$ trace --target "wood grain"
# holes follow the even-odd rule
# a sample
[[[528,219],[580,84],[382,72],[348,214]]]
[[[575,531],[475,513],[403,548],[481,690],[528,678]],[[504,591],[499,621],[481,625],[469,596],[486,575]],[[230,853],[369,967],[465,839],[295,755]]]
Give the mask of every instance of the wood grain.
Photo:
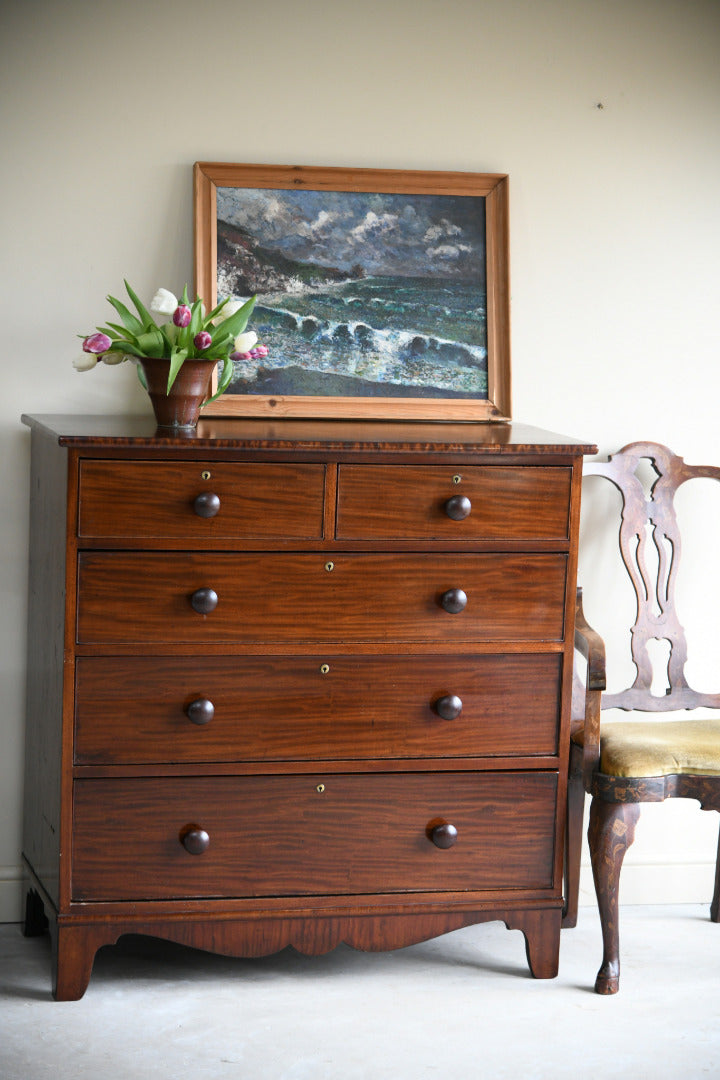
[[[324,470],[322,465],[287,463],[251,463],[219,462],[203,459],[194,462],[116,461],[91,460],[81,465],[78,534],[80,538],[183,538],[189,546],[210,546],[219,538],[239,540],[251,538],[318,539],[323,536]],[[193,507],[196,497],[211,492],[219,497],[219,509],[213,517],[200,517]]]
[[[457,471],[448,467],[404,466],[341,465],[339,471],[337,537],[343,539],[400,538],[446,541],[493,539],[567,539],[571,470],[558,468],[483,467],[469,466]],[[447,500],[458,495],[464,496],[472,503],[469,515],[463,520],[453,520],[446,511]]]
[[[556,773],[515,773],[496,774],[316,775],[163,779],[82,780],[75,783],[73,898],[77,900],[131,900],[200,896],[266,896],[403,892],[423,890],[550,888],[552,877],[557,779]],[[457,826],[459,842],[445,852],[429,840],[427,828],[441,818]],[[208,832],[211,841],[205,855],[189,856],[179,838],[190,823]]]
[[[577,529],[577,466],[583,443],[518,425],[409,424],[366,421],[203,420],[192,438],[158,437],[147,418],[33,417],[33,464],[26,859],[32,930],[50,921],[56,998],[74,1000],[85,991],[96,949],[126,932],[153,934],[235,955],[257,955],[292,945],[311,954],[344,942],[366,949],[396,948],[482,919],[501,919],[524,932],[532,973],[551,978],[558,964],[570,657]],[[449,518],[444,504],[459,488],[473,505],[469,518]],[[468,597],[459,614],[443,611],[441,597],[454,589]],[[199,603],[198,590],[215,591],[218,603]],[[456,836],[454,845],[441,850],[431,838]],[[347,535],[336,536],[338,506]]]
[[[90,645],[118,643],[189,642],[200,644],[231,642],[292,642],[300,632],[307,642],[427,642],[439,637],[458,642],[517,640],[556,641],[562,639],[565,590],[565,557],[557,555],[462,555],[432,556],[336,554],[328,561],[321,553],[249,555],[218,553],[210,560],[200,554],[179,553],[171,559],[155,553],[83,552],[79,561],[78,642]],[[212,587],[220,599],[213,614],[198,616],[189,600],[197,589]],[[466,610],[450,616],[439,606],[442,593],[458,586],[469,595]]]
[[[560,656],[556,654],[413,656],[393,654],[381,656],[363,654],[268,657],[82,657],[77,661],[75,759],[77,764],[288,760],[390,759],[516,755],[555,755],[558,749]],[[462,699],[462,712],[456,720],[444,722],[432,707],[440,696],[453,692]],[[203,725],[192,724],[185,709],[200,697],[213,702],[213,720]]]

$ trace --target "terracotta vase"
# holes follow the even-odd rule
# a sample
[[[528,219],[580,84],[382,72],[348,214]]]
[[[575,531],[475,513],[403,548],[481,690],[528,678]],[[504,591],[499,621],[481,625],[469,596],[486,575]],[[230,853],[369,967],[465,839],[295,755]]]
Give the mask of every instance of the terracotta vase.
[[[149,394],[159,429],[187,430],[194,428],[197,424],[202,403],[211,393],[211,380],[216,364],[215,360],[189,359],[184,361],[168,394],[167,385],[170,362],[168,358],[144,358],[139,360],[145,374]]]

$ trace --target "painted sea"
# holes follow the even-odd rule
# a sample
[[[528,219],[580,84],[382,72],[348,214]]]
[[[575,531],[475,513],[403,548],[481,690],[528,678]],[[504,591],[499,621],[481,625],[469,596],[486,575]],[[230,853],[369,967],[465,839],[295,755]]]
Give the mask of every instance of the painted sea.
[[[399,196],[337,192],[277,192],[218,189],[218,296],[245,297],[254,293],[258,298],[250,325],[270,351],[266,358],[237,362],[229,393],[294,396],[309,395],[455,398],[487,399],[487,337],[484,266],[484,208],[478,220],[478,200],[447,196]]]
[[[391,277],[350,281],[295,295],[259,299],[251,322],[261,341],[269,345],[270,355],[262,361],[237,361],[231,392],[268,395],[311,395],[321,393],[342,396],[487,397],[487,351],[485,347],[485,311],[478,307],[472,284],[444,283],[419,279]]]

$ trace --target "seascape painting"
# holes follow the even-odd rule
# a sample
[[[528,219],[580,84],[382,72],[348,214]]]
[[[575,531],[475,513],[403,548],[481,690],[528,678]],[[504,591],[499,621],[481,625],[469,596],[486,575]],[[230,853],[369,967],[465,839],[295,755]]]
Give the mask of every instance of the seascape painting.
[[[235,361],[233,379],[226,393],[250,395],[488,399],[488,363],[485,198],[456,195],[217,187],[217,297],[241,299],[258,295],[250,326],[268,348],[268,355]]]

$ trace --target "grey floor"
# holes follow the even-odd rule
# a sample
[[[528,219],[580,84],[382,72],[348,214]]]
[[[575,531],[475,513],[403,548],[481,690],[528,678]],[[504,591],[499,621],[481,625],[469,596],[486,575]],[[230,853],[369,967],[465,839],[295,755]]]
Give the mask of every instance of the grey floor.
[[[418,1080],[422,1078],[624,1080],[691,1080],[720,1077],[720,926],[709,923],[707,906],[625,907],[622,911],[623,983],[616,998],[600,998],[591,991],[600,948],[597,913],[582,907],[577,929],[563,932],[559,978],[535,982],[527,972],[522,934],[495,923],[466,928],[436,940],[392,953],[362,954],[343,947],[324,957],[305,958],[290,950],[262,960],[241,960],[209,955],[155,940],[129,937],[98,953],[89,989],[80,1003],[54,1003],[49,996],[49,939],[23,939],[18,925],[0,925],[0,1077],[4,1080],[220,1080],[230,1077],[257,1080]]]

